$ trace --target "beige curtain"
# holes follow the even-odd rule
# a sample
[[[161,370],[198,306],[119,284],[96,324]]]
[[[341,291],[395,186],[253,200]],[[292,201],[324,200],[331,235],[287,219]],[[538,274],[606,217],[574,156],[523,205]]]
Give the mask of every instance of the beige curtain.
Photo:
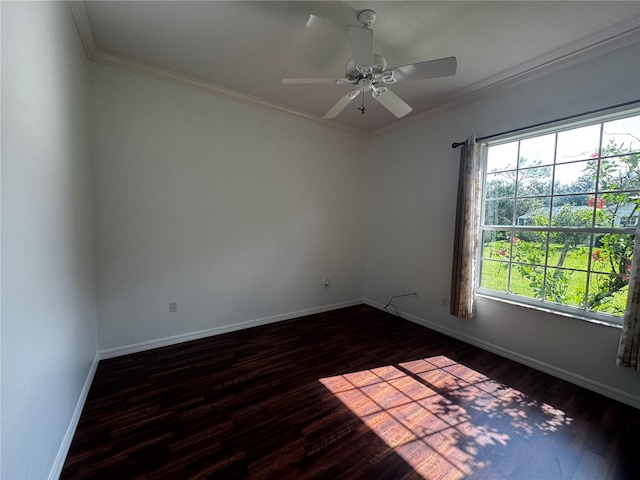
[[[477,258],[478,236],[481,207],[481,187],[482,183],[481,168],[482,145],[478,144],[475,136],[468,139],[462,147],[459,174],[453,260],[450,311],[452,315],[470,320],[475,315],[475,293]]]
[[[617,364],[621,366],[632,368],[637,371],[640,371],[640,277],[640,223],[637,224],[636,231],[636,240],[633,255],[632,266],[629,281],[629,292],[620,342],[617,358]]]

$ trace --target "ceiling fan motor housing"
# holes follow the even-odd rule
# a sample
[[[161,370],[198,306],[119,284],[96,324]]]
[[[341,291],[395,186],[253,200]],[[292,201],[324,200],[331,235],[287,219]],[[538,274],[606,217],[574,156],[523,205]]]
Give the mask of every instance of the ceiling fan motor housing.
[[[363,27],[370,28],[375,22],[377,18],[375,11],[368,9],[359,12],[358,19]]]
[[[353,58],[350,58],[347,62],[345,66],[345,76],[348,80],[352,81],[356,81],[364,77],[363,73],[357,68],[357,64]],[[379,55],[374,54],[374,59],[373,64],[371,67],[371,74],[376,75],[380,74],[386,70],[387,64],[385,59]]]

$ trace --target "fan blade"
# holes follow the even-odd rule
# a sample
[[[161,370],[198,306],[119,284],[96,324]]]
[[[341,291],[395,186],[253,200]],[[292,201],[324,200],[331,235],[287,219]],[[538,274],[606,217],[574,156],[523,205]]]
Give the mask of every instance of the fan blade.
[[[303,32],[298,40],[292,42],[290,47],[294,56],[286,63],[296,63],[303,60],[310,66],[317,70],[330,70],[332,66],[342,63],[344,58],[349,57],[343,22],[331,20],[322,16],[310,13]]]
[[[345,78],[283,78],[282,83],[287,85],[300,84],[332,84],[355,83]]]
[[[360,90],[355,90],[348,93],[339,100],[324,116],[325,119],[329,119],[334,118],[339,115],[350,102],[360,94]]]
[[[367,28],[352,26],[348,26],[348,33],[354,60],[357,65],[366,66],[373,66],[373,31]]]
[[[373,98],[375,99],[399,119],[412,111],[412,108],[393,92],[385,87],[382,87],[373,92]]]
[[[455,56],[445,58],[406,65],[393,68],[386,71],[393,71],[396,81],[407,81],[441,77],[450,76],[455,75],[457,68],[457,61]]]

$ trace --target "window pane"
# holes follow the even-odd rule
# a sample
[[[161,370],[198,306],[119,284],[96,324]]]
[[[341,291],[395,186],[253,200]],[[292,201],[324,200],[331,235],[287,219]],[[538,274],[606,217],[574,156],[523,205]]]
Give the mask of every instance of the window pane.
[[[504,231],[483,231],[482,252],[482,257],[484,258],[498,260],[508,260],[510,257],[511,244],[508,232]]]
[[[542,291],[544,272],[544,267],[535,265],[525,265],[513,264],[511,274],[510,293],[524,296],[530,298],[542,300]]]
[[[481,266],[481,273],[480,286],[486,288],[502,292],[507,292],[508,279],[509,275],[509,263],[507,262],[494,261],[490,260],[483,260]]]
[[[637,226],[639,214],[638,210],[636,209],[636,205],[633,205],[633,210],[628,212],[621,212],[619,219],[619,227],[624,228],[634,228]],[[632,207],[629,204],[628,207]]]
[[[544,265],[546,262],[546,253],[547,233],[543,232],[527,231],[529,232],[520,232],[514,236],[513,242],[512,257],[513,261],[526,264]]]
[[[564,205],[554,206],[552,213],[552,226],[578,227],[591,227],[593,218],[593,202],[589,207],[589,201],[591,197],[587,195],[577,195],[573,197],[576,203],[565,203]],[[558,199],[559,200],[566,200],[566,198]]]
[[[555,233],[550,233],[550,239],[547,262],[548,266],[555,267],[561,267],[588,271],[589,261],[589,247],[591,235],[587,234],[557,232]]]
[[[598,311],[620,316],[623,316],[626,306],[626,300],[628,292],[628,276],[600,274],[591,274],[589,285],[589,292],[588,309]]]
[[[488,149],[487,158],[487,172],[493,172],[507,170],[516,168],[517,164],[518,148],[518,142],[512,142],[507,144],[492,146]]]
[[[513,172],[507,172],[491,174],[487,174],[486,179],[486,198],[494,198],[513,197],[515,193],[515,180],[516,174]]]
[[[518,173],[518,187],[517,185],[518,196],[547,195],[551,193],[551,189],[552,167],[536,167],[538,168],[533,168],[521,170]]]
[[[558,133],[558,142],[556,158],[556,163],[560,163],[591,158],[598,155],[600,138],[600,124],[578,128]]]
[[[488,226],[503,225],[511,225],[513,221],[514,200],[490,200],[485,202],[485,211],[484,224]]]
[[[602,159],[600,166],[599,191],[640,190],[640,170],[639,166],[640,158],[640,154],[636,154],[610,158]]]
[[[608,152],[614,150],[621,150],[625,152],[635,152],[640,151],[640,116],[636,116],[604,123],[603,144],[603,156],[609,154]]]
[[[555,168],[554,189],[554,194],[581,193],[587,193],[594,192],[595,188],[595,168],[597,168],[597,162],[593,161],[583,161],[557,165]]]
[[[549,268],[547,271],[547,277],[545,287],[545,300],[559,304],[577,307],[583,307],[586,293],[585,287],[587,278],[587,273],[564,269],[556,268]]]
[[[555,134],[550,134],[548,135],[542,136],[520,141],[519,168],[532,166],[552,164],[554,159],[555,147]]]
[[[595,244],[592,251],[592,257],[591,270],[598,273],[607,273],[624,276],[628,275],[631,268],[631,264],[633,256],[633,251],[635,240],[635,235],[625,235],[610,233],[608,234],[596,236]]]
[[[608,251],[602,248],[601,236],[596,239],[597,247],[594,247],[591,252],[591,271],[596,272],[610,272],[611,270],[609,259]]]
[[[638,220],[638,200],[632,200],[629,194],[621,194],[607,193],[597,198],[596,225],[600,227],[623,228],[630,228],[636,225]]]
[[[548,226],[550,209],[550,197],[540,197],[538,198],[528,198],[518,199],[517,204],[517,225],[524,226]]]

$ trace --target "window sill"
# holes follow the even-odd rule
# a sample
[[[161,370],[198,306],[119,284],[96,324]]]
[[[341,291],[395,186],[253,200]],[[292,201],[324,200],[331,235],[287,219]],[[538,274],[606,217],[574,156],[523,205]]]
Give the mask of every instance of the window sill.
[[[557,315],[571,318],[613,328],[622,329],[622,324],[615,323],[576,314],[538,306],[514,300],[502,298],[482,293],[476,293],[477,297],[511,305],[522,307],[542,312]]]

